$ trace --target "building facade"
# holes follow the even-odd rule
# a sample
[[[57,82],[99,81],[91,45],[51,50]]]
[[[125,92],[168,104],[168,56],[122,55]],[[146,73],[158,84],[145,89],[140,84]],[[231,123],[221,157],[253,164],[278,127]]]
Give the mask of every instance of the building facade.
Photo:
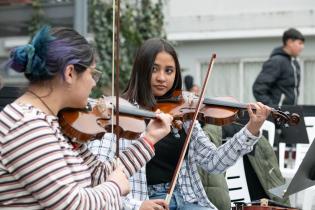
[[[299,100],[299,104],[315,104],[315,92],[312,84],[315,77],[315,24],[315,0],[267,0],[263,1],[253,0],[243,0],[233,1],[223,0],[219,1],[209,0],[164,0],[165,16],[165,28],[168,40],[172,42],[177,50],[184,76],[189,74],[193,75],[196,83],[201,86],[211,54],[216,52],[217,58],[207,89],[207,97],[226,96],[233,96],[244,102],[253,101],[252,85],[264,62],[269,56],[273,48],[281,45],[281,37],[284,30],[291,27],[299,29],[306,37],[305,49],[300,57],[302,71],[301,92]],[[33,16],[30,0],[21,0],[17,1],[0,1],[0,24],[1,28],[0,37],[0,63],[7,59],[10,49],[16,46],[27,43],[30,39],[26,31]],[[42,0],[44,15],[50,20],[52,25],[75,27],[82,35],[87,35],[87,0]],[[14,84],[23,82],[22,77],[12,72],[1,72],[6,78],[6,83]]]
[[[217,60],[214,66],[212,75],[207,88],[207,97],[226,96],[233,96],[241,101],[246,102],[255,101],[252,92],[252,85],[257,75],[260,71],[263,63],[269,56],[274,47],[282,45],[281,39],[283,31],[291,27],[295,27],[305,35],[306,39],[305,48],[300,57],[300,62],[302,70],[302,78],[300,88],[301,92],[299,100],[299,104],[315,104],[315,91],[312,90],[313,78],[315,78],[315,13],[315,2],[311,0],[268,0],[264,1],[252,0],[246,0],[232,1],[224,0],[220,1],[208,0],[196,0],[192,2],[184,0],[170,0],[166,2],[165,13],[166,29],[168,39],[174,43],[177,50],[184,75],[189,74],[193,75],[197,84],[201,85],[212,52],[217,54]]]
[[[38,17],[39,14],[35,12],[32,6],[32,0],[16,0],[12,1],[8,0],[2,0],[0,3],[0,28],[1,26],[0,35],[0,70],[1,68],[0,76],[4,77],[5,85],[8,86],[26,86],[26,81],[23,75],[10,71],[5,71],[5,62],[9,55],[10,50],[15,47],[20,45],[27,44],[30,40],[29,34],[29,29],[33,20]],[[53,26],[57,26],[72,27],[82,34],[87,36],[87,11],[87,0],[40,0],[41,6],[40,17],[46,22]]]

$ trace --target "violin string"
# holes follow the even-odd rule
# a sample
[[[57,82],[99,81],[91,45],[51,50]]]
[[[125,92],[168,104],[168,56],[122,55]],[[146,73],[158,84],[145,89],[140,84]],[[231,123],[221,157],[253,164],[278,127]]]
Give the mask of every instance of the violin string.
[[[115,72],[114,73],[115,65],[115,33],[115,0],[113,0],[112,3],[113,14],[112,31],[113,29],[112,38],[112,76],[111,93],[112,98],[114,95],[114,90]],[[112,130],[111,133],[113,137],[114,135],[113,136],[114,131],[114,126],[112,122],[111,129]],[[114,114],[114,109],[111,109],[111,116],[113,120]]]
[[[237,122],[233,121],[235,122],[232,122],[232,124],[244,127],[245,125],[241,123]]]

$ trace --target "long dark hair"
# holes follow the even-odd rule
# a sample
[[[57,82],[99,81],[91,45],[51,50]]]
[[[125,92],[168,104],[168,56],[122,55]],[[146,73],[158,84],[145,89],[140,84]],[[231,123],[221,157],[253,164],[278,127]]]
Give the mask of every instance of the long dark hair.
[[[180,67],[177,55],[174,49],[166,40],[158,38],[153,38],[144,42],[138,50],[136,56],[133,66],[132,70],[131,77],[123,94],[123,97],[132,102],[135,102],[141,106],[148,108],[152,108],[156,103],[156,99],[152,93],[151,86],[151,78],[154,64],[157,54],[161,52],[166,52],[172,56],[174,60],[175,64],[176,72],[175,79],[174,83],[172,87],[162,98],[166,98],[171,96],[174,90],[181,90],[182,86],[182,80],[181,76]]]

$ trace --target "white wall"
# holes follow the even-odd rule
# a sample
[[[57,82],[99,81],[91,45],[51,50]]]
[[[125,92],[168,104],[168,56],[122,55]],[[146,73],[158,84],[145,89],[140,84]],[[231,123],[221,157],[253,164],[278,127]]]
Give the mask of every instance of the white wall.
[[[257,13],[264,12],[269,13],[274,11],[278,11],[307,10],[314,9],[315,1],[313,0],[266,0],[262,1],[258,0],[239,0],[235,1],[227,0],[193,0],[195,1],[187,0],[170,0],[166,2],[168,2],[170,7],[169,14],[172,17],[194,16],[215,15],[232,14],[253,13]]]
[[[179,58],[181,66],[184,69],[188,71],[183,73],[188,74],[198,75],[198,67],[200,62],[207,61],[210,57],[212,53],[216,53],[218,61],[246,59],[267,59],[271,52],[274,47],[281,45],[281,37],[276,38],[245,39],[239,39],[235,40],[231,39],[227,40],[217,40],[181,42],[175,42],[175,47],[177,51]],[[300,57],[302,59],[311,58],[315,58],[315,37],[313,36],[306,37],[305,47]],[[196,78],[198,83],[200,78]]]
[[[239,68],[235,70],[240,72],[240,78],[242,78],[242,63],[249,61],[257,61],[261,62],[267,59],[271,53],[272,49],[282,44],[281,38],[284,30],[290,27],[294,27],[300,30],[306,37],[305,49],[301,55],[302,73],[303,75],[304,60],[315,60],[315,0],[268,0],[264,1],[256,0],[244,0],[232,1],[222,0],[218,1],[208,0],[170,0],[166,1],[165,16],[167,38],[173,42],[178,53],[181,66],[184,70],[183,75],[190,74],[194,76],[196,83],[200,85],[203,78],[201,78],[201,64],[208,61],[212,53],[217,53],[217,62],[231,62],[235,61],[240,63]],[[260,66],[256,64],[253,68],[253,73],[250,77],[246,85],[242,85],[246,80],[239,81],[239,85],[233,84],[235,87],[240,88],[238,96],[242,99],[252,99],[250,86],[259,70]],[[315,90],[307,95],[303,94],[304,80],[306,90],[312,83],[302,76],[300,103],[304,102],[303,97],[308,97],[315,94]],[[220,79],[228,83],[235,78],[230,78],[229,75],[221,75]],[[214,65],[213,71],[219,71],[219,68]],[[311,67],[308,71],[315,71]],[[312,100],[315,105],[315,96]],[[247,74],[244,78],[248,78]]]
[[[280,35],[285,28],[294,27],[299,28],[304,34],[313,35],[315,34],[314,24],[315,20],[315,1],[311,0],[269,0],[265,1],[255,0],[246,0],[230,1],[224,0],[220,1],[208,0],[196,0],[192,1],[184,0],[170,0],[166,2],[166,28],[169,39],[178,41],[193,40],[227,38],[270,37],[274,37]]]

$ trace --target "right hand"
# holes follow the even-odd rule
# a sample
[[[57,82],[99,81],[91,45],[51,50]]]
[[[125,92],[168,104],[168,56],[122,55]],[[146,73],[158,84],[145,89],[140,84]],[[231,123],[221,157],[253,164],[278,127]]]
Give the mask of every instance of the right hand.
[[[121,191],[121,196],[126,196],[130,191],[130,186],[129,181],[121,166],[119,166],[108,176],[107,181],[112,181],[116,183],[119,187]]]
[[[168,134],[170,133],[171,125],[173,118],[172,116],[168,114],[162,113],[161,114],[159,110],[157,110],[156,115],[157,119],[151,120],[148,125],[145,133],[144,136],[148,138],[148,140],[152,141],[153,144],[157,143],[160,140]]]
[[[169,210],[169,208],[165,200],[161,199],[154,199],[152,200],[147,200],[143,201],[141,205],[139,210]]]
[[[250,119],[246,127],[250,133],[256,136],[258,136],[260,131],[260,129],[264,122],[268,117],[271,111],[271,108],[265,105],[260,102],[256,102],[258,103],[253,103],[249,104],[247,108]],[[252,107],[256,109],[255,113],[254,111],[253,113]]]

